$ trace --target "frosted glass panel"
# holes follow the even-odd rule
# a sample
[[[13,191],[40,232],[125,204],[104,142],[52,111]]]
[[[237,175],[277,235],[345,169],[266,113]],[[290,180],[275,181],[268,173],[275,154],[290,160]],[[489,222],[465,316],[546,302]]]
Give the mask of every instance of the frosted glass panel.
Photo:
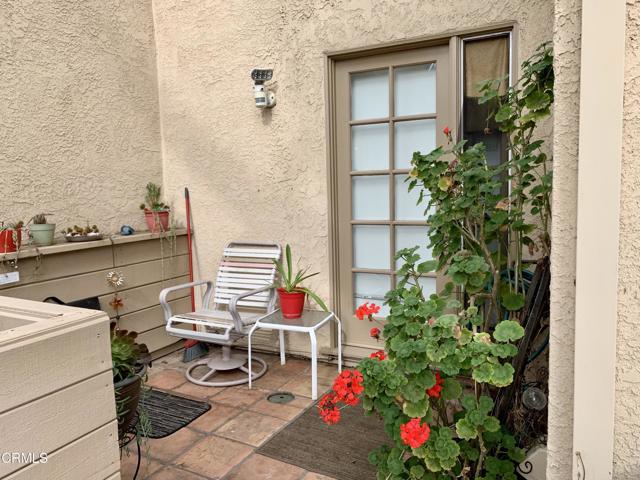
[[[432,277],[422,277],[418,280],[421,287],[422,287],[425,298],[429,298],[433,294],[437,293],[436,283],[436,279]]]
[[[406,248],[411,248],[416,246],[420,247],[417,252],[421,256],[421,261],[432,260],[432,251],[426,246],[429,244],[428,233],[428,227],[414,226],[396,226],[395,232],[396,238],[396,251]],[[403,263],[400,259],[396,263],[396,268],[400,268]]]
[[[352,218],[355,220],[389,220],[389,175],[373,175],[371,176],[356,176],[352,177]]]
[[[383,304],[385,295],[390,289],[390,276],[378,274],[354,273],[354,310],[363,303],[374,303],[380,306],[381,310],[377,316],[386,317],[389,312],[389,307]]]
[[[417,65],[416,66],[400,67],[395,69],[395,114],[398,116],[431,113],[436,113],[436,63]]]
[[[426,154],[436,148],[436,121],[433,119],[420,120],[395,123],[395,167],[399,169],[408,169],[414,152],[419,150],[422,154]]]
[[[386,170],[389,166],[388,156],[389,148],[389,126],[386,124],[361,125],[353,126],[351,130],[351,141],[352,171],[367,170]]]
[[[381,269],[390,269],[390,264],[389,252],[390,250],[390,235],[388,226],[356,225],[353,228],[353,267],[358,268]]]
[[[380,70],[376,71],[351,74],[351,119],[355,120],[388,117],[389,96],[388,77],[388,70]]]
[[[424,212],[427,207],[429,199],[428,191],[425,190],[422,202],[417,206],[417,202],[419,198],[421,187],[418,185],[409,192],[408,189],[409,183],[405,181],[408,175],[395,175],[395,216],[396,220],[412,220],[425,221],[427,217],[425,216]]]

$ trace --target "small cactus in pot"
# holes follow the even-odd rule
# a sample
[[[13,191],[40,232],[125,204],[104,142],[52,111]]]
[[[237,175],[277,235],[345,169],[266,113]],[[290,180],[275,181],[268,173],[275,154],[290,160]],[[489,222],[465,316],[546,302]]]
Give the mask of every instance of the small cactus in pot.
[[[56,223],[48,223],[46,217],[53,214],[40,213],[33,216],[29,223],[29,236],[35,245],[40,246],[47,246],[53,244]]]
[[[146,187],[145,203],[140,205],[140,209],[144,211],[146,222],[150,231],[154,233],[165,232],[169,229],[169,219],[170,207],[161,201],[161,186],[151,182],[149,182]]]

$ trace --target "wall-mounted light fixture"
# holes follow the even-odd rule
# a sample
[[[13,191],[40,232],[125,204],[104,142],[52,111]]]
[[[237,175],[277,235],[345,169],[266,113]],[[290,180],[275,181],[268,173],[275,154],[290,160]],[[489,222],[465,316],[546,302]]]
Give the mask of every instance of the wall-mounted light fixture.
[[[256,68],[251,71],[251,77],[254,82],[254,98],[256,107],[261,108],[270,108],[276,105],[276,98],[274,93],[269,91],[264,83],[272,79],[273,69],[260,69]]]

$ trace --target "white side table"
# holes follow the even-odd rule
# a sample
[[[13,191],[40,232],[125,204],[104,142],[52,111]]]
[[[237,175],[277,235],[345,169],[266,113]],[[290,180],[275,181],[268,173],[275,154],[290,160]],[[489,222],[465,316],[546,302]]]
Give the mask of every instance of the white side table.
[[[279,331],[280,355],[281,365],[286,364],[284,334],[285,331],[296,332],[303,332],[309,334],[311,345],[312,394],[312,399],[317,400],[317,346],[316,331],[333,319],[337,323],[338,329],[338,372],[342,372],[341,323],[339,319],[333,312],[329,312],[314,310],[304,310],[302,316],[296,319],[287,319],[283,317],[279,309],[271,313],[258,319],[251,329],[248,335],[249,388],[252,388],[252,360],[251,341],[253,332],[260,328]]]

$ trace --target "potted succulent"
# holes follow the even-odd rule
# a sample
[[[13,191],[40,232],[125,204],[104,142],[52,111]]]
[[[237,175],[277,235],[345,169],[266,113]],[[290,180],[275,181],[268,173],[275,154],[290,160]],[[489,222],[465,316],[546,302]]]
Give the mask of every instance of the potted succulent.
[[[74,227],[69,227],[61,231],[67,241],[72,242],[82,242],[99,240],[103,238],[101,233],[97,225],[90,226],[87,222],[86,228],[80,227],[77,225],[72,226]]]
[[[325,304],[316,293],[309,289],[300,285],[305,280],[320,273],[318,272],[307,274],[308,268],[303,269],[299,269],[294,272],[290,247],[287,243],[285,251],[286,268],[282,261],[274,261],[280,276],[280,281],[277,290],[280,302],[281,311],[284,318],[293,319],[302,317],[301,316],[305,301],[307,295],[313,299],[323,310],[327,311],[328,309]]]
[[[40,246],[47,246],[53,244],[55,229],[55,224],[47,222],[46,216],[52,214],[39,213],[31,218],[29,228],[29,235],[35,245]]]
[[[111,349],[113,377],[118,425],[119,438],[122,439],[135,423],[136,414],[146,373],[147,366],[150,361],[150,355],[146,345],[136,343],[137,333],[118,329],[115,322],[111,322]]]
[[[150,231],[154,233],[167,231],[169,228],[169,217],[170,207],[161,201],[161,186],[150,182],[146,186],[145,203],[140,205],[140,209],[144,211],[146,222]]]
[[[0,222],[0,253],[8,253],[15,252],[20,248],[22,236],[22,229],[24,225],[24,221],[18,221],[16,222],[8,223]]]

